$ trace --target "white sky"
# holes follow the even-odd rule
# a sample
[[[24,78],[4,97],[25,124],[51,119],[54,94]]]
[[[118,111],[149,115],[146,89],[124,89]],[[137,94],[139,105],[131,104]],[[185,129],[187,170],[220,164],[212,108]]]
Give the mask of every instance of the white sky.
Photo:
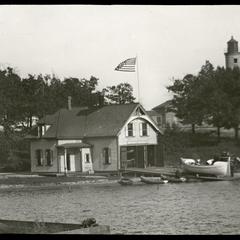
[[[9,65],[16,68],[22,77],[28,73],[37,74],[55,73],[59,77],[76,77],[89,79],[91,75],[99,78],[99,89],[111,85],[116,85],[122,82],[129,82],[134,88],[134,94],[137,98],[137,80],[136,73],[130,73],[114,71],[115,67],[121,62],[128,58],[138,56],[139,65],[140,95],[140,101],[147,110],[171,98],[170,94],[166,91],[166,86],[172,84],[172,78],[182,77],[188,73],[196,74],[207,59],[215,66],[225,66],[224,52],[227,47],[227,42],[233,34],[235,39],[240,41],[240,6],[163,6],[105,5],[101,6],[95,5],[63,5],[27,6],[1,5],[0,10],[0,62],[1,66]]]

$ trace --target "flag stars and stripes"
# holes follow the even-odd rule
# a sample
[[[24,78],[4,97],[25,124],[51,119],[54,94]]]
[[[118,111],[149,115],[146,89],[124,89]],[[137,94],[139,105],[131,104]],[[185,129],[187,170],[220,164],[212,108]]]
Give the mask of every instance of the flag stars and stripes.
[[[127,59],[119,64],[115,69],[117,71],[131,72],[135,72],[136,58],[135,56],[135,58],[131,58]]]

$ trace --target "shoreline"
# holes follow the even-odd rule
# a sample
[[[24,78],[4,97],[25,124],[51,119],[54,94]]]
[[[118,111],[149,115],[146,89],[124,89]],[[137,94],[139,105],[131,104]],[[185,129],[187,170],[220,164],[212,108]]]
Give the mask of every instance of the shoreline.
[[[71,187],[87,185],[98,184],[110,184],[117,183],[119,177],[113,176],[108,177],[92,175],[86,176],[77,176],[73,177],[65,176],[57,177],[49,176],[31,175],[27,175],[16,173],[18,174],[10,173],[0,173],[0,190],[7,190],[30,189],[40,189],[66,187],[72,188]]]

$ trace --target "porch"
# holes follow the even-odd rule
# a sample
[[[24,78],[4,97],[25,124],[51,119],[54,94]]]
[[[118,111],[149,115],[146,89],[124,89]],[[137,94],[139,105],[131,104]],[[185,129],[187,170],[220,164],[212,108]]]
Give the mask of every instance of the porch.
[[[80,142],[82,143],[67,143],[55,146],[57,147],[57,153],[58,159],[57,157],[58,165],[58,172],[68,174],[66,173],[83,172],[93,172],[91,146],[90,144],[84,143]]]

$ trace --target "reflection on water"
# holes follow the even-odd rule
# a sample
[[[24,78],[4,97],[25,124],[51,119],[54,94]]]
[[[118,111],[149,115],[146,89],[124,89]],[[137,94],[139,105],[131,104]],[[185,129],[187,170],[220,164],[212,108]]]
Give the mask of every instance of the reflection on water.
[[[0,191],[0,218],[5,219],[50,221],[80,223],[85,217],[95,217],[98,223],[110,225],[112,232],[124,233],[151,234],[240,234],[240,206],[239,202],[240,196],[240,182],[205,182],[202,183],[165,184],[160,186],[152,185],[144,185],[122,186],[117,183],[107,184],[97,184],[77,186],[70,188],[66,186],[62,188],[35,190]]]

